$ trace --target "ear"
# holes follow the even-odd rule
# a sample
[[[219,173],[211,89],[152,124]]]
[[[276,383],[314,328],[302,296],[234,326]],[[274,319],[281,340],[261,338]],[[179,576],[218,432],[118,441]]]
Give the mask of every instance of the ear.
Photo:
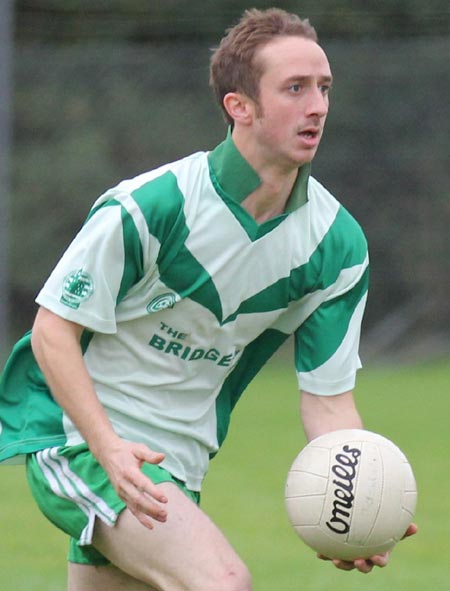
[[[254,115],[254,106],[253,101],[243,94],[235,92],[231,92],[226,94],[223,100],[224,107],[229,115],[234,121],[235,123],[239,123],[244,125],[248,125],[252,122]]]

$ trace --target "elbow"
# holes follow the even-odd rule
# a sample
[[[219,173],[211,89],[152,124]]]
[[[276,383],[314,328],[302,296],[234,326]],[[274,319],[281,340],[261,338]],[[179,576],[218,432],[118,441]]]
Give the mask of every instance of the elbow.
[[[46,332],[45,324],[45,320],[46,312],[44,308],[39,308],[32,327],[31,338],[31,346],[34,356],[38,359],[42,347],[42,343]]]
[[[50,311],[40,306],[38,311],[32,328],[31,341],[31,346],[33,353],[38,361],[44,355],[46,350],[62,348],[70,342],[75,340],[79,343],[83,331],[83,327],[70,321],[64,319]]]

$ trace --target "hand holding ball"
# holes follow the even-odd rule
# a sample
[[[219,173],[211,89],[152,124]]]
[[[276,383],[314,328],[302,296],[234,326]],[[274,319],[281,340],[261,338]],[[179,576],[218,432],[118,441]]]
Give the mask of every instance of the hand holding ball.
[[[402,451],[388,439],[378,434],[359,429],[333,431],[314,439],[300,453],[292,464],[286,483],[285,500],[289,519],[300,538],[313,549],[324,556],[350,561],[360,558],[366,558],[389,551],[404,535],[413,518],[417,499],[417,489],[411,466]]]

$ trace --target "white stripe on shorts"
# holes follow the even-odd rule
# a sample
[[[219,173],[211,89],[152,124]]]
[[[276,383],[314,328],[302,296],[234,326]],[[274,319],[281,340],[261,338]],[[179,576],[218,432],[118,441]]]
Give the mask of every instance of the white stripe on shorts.
[[[74,502],[79,508],[88,518],[88,523],[81,533],[79,541],[80,545],[92,544],[92,539],[95,517],[99,517],[104,522],[110,526],[114,524],[118,516],[105,502],[102,498],[95,494],[79,476],[71,470],[67,458],[58,455],[59,447],[44,450],[36,453],[36,457],[39,465],[50,486],[53,493],[60,497]]]

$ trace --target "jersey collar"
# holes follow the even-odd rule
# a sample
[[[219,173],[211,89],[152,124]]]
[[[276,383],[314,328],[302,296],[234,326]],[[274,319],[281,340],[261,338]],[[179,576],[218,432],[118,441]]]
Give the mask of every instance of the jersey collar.
[[[226,139],[212,151],[208,153],[208,158],[210,173],[213,183],[220,192],[240,203],[261,185],[261,180],[258,174],[244,158],[235,145],[229,128]],[[311,164],[306,164],[300,168],[295,182],[285,209],[285,213],[289,213],[299,208],[308,201],[307,190]]]

